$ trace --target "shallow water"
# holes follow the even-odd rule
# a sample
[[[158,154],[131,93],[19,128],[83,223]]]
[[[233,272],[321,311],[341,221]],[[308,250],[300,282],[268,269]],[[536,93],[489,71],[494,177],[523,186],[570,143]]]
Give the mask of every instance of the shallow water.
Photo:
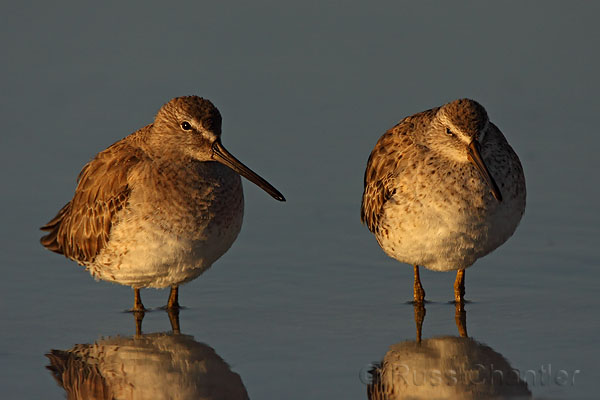
[[[395,345],[416,340],[412,292],[412,268],[387,258],[359,219],[362,176],[369,153],[379,136],[403,117],[465,95],[479,100],[521,157],[529,186],[526,215],[512,239],[466,272],[466,326],[472,340],[502,356],[512,368],[531,372],[527,386],[535,399],[590,399],[596,396],[599,320],[598,271],[599,213],[597,110],[599,106],[598,6],[591,2],[568,4],[557,2],[450,5],[399,5],[393,2],[372,6],[315,2],[286,7],[277,3],[225,4],[180,9],[157,4],[140,9],[122,5],[92,10],[75,3],[62,9],[40,3],[34,9],[13,5],[7,9],[1,31],[6,63],[2,63],[2,181],[1,238],[2,254],[0,353],[0,387],[5,398],[65,398],[65,391],[54,381],[46,353],[117,337],[132,338],[135,334],[134,317],[123,311],[132,306],[133,294],[129,288],[94,280],[77,265],[40,247],[38,229],[71,197],[78,170],[98,151],[150,121],[161,104],[177,95],[196,94],[211,98],[224,116],[223,141],[230,151],[282,191],[289,202],[280,204],[245,181],[246,211],[243,229],[234,246],[205,275],[181,288],[181,332],[195,344],[209,347],[238,375],[250,398],[329,399],[367,399],[368,372]],[[452,300],[453,274],[422,271],[421,279],[429,297],[421,338],[459,337]],[[144,305],[157,309],[145,314],[143,334],[170,332],[168,313],[158,309],[167,302],[167,291],[144,290]]]

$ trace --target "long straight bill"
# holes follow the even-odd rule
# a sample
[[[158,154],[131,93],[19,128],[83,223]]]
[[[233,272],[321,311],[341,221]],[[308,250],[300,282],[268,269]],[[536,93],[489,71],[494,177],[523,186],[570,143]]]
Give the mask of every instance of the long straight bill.
[[[216,140],[212,146],[213,152],[213,158],[217,161],[227,166],[261,188],[277,200],[282,201],[286,201],[283,195],[269,183],[237,159],[224,148],[220,140]]]
[[[500,203],[502,200],[502,196],[500,190],[497,185],[490,173],[481,156],[479,148],[479,143],[474,139],[468,147],[468,157],[470,161],[478,170],[482,176],[489,186],[492,194]]]

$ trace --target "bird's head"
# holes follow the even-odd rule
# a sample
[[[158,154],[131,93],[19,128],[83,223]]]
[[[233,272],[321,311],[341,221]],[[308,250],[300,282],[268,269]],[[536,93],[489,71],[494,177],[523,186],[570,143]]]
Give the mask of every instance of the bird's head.
[[[221,127],[222,119],[219,111],[209,100],[196,96],[186,96],[172,99],[159,110],[152,126],[152,135],[160,139],[163,145],[185,157],[204,162],[218,162],[225,165],[246,178],[260,187],[277,200],[285,201],[284,196],[270,184],[227,151],[221,141]]]
[[[494,179],[488,169],[481,155],[481,147],[491,127],[485,108],[475,101],[468,99],[458,99],[439,108],[432,122],[430,134],[432,147],[454,161],[473,164],[490,187],[491,193],[498,201],[502,201],[502,195]]]

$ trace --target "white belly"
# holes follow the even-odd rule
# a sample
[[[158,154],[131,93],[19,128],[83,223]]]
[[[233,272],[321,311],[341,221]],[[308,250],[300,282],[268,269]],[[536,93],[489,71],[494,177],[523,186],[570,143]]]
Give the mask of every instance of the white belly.
[[[111,247],[102,252],[94,264],[88,267],[91,273],[97,278],[139,288],[145,287],[162,288],[184,283],[196,278],[206,270],[231,247],[241,228],[243,214],[241,211],[227,228],[218,232],[212,231],[209,227],[205,227],[205,238],[197,239],[166,232],[150,223],[146,223],[133,229],[118,229],[111,238]]]
[[[504,243],[513,233],[517,226],[521,216],[507,211],[507,207],[501,206],[495,207],[489,215],[467,215],[459,213],[444,213],[437,210],[415,214],[415,218],[407,218],[404,207],[391,206],[386,209],[383,223],[390,226],[387,230],[388,234],[377,234],[377,240],[385,252],[390,256],[402,262],[420,265],[432,270],[443,271],[462,269],[471,266],[477,259],[486,255]]]

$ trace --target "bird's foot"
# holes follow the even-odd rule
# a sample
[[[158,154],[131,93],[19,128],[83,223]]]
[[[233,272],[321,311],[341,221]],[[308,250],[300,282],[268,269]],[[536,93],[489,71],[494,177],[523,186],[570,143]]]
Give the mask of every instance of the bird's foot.
[[[415,285],[413,290],[414,294],[414,300],[413,304],[424,304],[425,302],[425,292],[422,286],[420,285]]]
[[[166,308],[168,310],[177,310],[177,311],[181,308],[178,302],[178,286],[173,286],[175,287],[171,287],[171,289],[168,301]]]
[[[420,279],[419,268],[415,263],[414,268],[414,284],[413,288],[414,300],[414,304],[423,304],[425,300],[425,292],[421,283]]]
[[[140,289],[138,288],[134,288],[134,306],[131,310],[131,312],[139,312],[143,313],[147,311],[143,304],[141,300]]]
[[[466,270],[462,269],[457,271],[456,279],[454,285],[454,295],[456,304],[464,303],[465,299],[465,271]]]

